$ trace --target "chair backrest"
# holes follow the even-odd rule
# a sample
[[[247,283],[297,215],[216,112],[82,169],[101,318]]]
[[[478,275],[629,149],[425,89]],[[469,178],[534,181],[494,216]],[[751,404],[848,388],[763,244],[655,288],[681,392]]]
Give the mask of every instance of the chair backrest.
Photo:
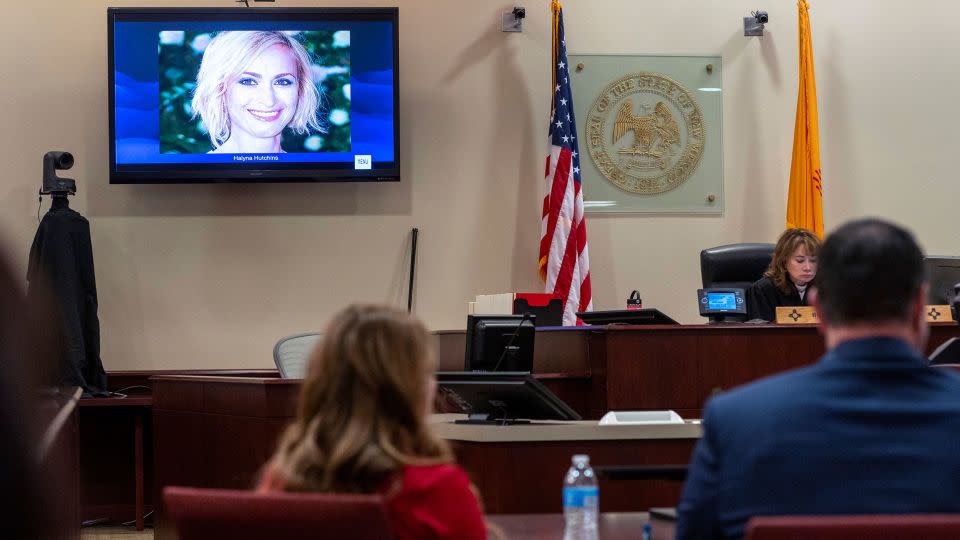
[[[163,493],[163,503],[180,540],[207,540],[215,538],[229,538],[233,540],[247,540],[273,538],[292,540],[342,539],[359,540],[389,540],[392,536],[382,499],[375,495],[298,493],[275,492],[265,493],[246,491],[176,487],[166,487]]]
[[[281,377],[285,379],[303,379],[307,358],[322,336],[318,333],[306,333],[285,337],[278,341],[274,348],[273,354],[275,362]]]
[[[840,540],[855,539],[890,540],[918,539],[931,540],[954,540],[960,537],[960,514],[908,514],[903,515],[843,515],[821,516],[762,516],[753,518],[748,522],[745,540]]]
[[[944,342],[935,350],[929,355],[929,362],[931,366],[950,365],[955,365],[960,364],[960,338],[953,337]]]
[[[714,247],[702,250],[700,256],[702,284],[704,288],[713,287],[748,288],[752,283],[760,279],[772,260],[775,245],[766,243],[741,243]]]

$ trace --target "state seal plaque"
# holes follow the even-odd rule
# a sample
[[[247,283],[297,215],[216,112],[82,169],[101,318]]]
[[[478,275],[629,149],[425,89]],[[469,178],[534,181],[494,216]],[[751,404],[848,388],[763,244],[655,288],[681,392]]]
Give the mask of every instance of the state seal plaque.
[[[656,195],[675,189],[686,181],[700,165],[707,139],[703,115],[697,101],[683,85],[666,75],[645,71],[626,75],[608,84],[597,96],[587,115],[584,127],[589,153],[598,170],[612,183],[622,190],[643,195]]]
[[[570,77],[579,147],[583,154],[579,160],[585,212],[608,214],[646,213],[650,214],[719,215],[724,212],[723,120],[723,61],[718,55],[568,54]]]

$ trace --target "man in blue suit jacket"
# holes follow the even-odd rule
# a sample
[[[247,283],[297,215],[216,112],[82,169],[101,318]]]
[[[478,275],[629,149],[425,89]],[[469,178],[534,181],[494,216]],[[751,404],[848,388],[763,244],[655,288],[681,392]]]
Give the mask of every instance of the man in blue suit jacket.
[[[741,538],[750,517],[760,515],[960,512],[960,377],[948,370],[928,367],[922,354],[928,335],[924,312],[926,293],[922,252],[910,233],[890,223],[871,219],[849,222],[830,235],[819,253],[818,288],[810,293],[829,352],[813,365],[762,380],[716,397],[705,406],[702,438],[697,444],[678,511],[677,539]]]

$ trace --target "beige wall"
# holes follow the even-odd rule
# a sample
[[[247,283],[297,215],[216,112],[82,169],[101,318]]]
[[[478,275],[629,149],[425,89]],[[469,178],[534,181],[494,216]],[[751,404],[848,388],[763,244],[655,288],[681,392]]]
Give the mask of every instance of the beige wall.
[[[110,186],[106,180],[107,124],[105,8],[103,1],[38,0],[6,4],[0,104],[7,115],[0,150],[5,175],[0,187],[0,234],[22,270],[35,228],[41,154],[53,148],[75,153],[79,193],[72,205],[91,219],[99,291],[104,363],[108,370],[204,367],[269,367],[273,342],[282,335],[321,327],[338,307],[355,300],[405,304],[410,227],[421,228],[415,309],[433,329],[463,327],[465,301],[478,293],[539,289],[535,268],[545,123],[548,110],[549,2],[528,3],[524,34],[504,34],[498,31],[499,12],[507,3],[457,0],[401,1],[401,93],[403,181],[398,184],[360,185]],[[700,322],[692,301],[699,282],[698,252],[704,247],[732,242],[773,240],[782,227],[796,93],[796,8],[793,2],[675,0],[668,2],[567,0],[567,42],[571,53],[722,54],[724,73],[724,165],[726,213],[719,217],[588,216],[596,308],[619,308],[631,289],[639,288],[646,303],[690,323]],[[913,228],[931,253],[960,254],[955,214],[960,192],[956,178],[958,54],[960,35],[953,26],[960,8],[948,2],[839,1],[815,0],[812,15],[820,107],[826,221],[829,228],[850,217],[871,214],[894,218]],[[771,21],[763,38],[743,38],[741,18],[757,7],[769,10]],[[277,6],[334,4],[278,0]],[[206,4],[228,7],[234,3],[220,0]]]

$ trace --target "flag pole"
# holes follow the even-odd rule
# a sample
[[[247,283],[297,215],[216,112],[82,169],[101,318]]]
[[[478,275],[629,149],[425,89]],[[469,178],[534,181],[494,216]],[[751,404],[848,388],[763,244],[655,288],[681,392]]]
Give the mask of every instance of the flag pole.
[[[417,250],[418,228],[413,228],[411,232],[411,256],[409,274],[408,299],[407,304],[407,308],[408,314],[412,312],[413,291],[414,285],[415,267]]]

